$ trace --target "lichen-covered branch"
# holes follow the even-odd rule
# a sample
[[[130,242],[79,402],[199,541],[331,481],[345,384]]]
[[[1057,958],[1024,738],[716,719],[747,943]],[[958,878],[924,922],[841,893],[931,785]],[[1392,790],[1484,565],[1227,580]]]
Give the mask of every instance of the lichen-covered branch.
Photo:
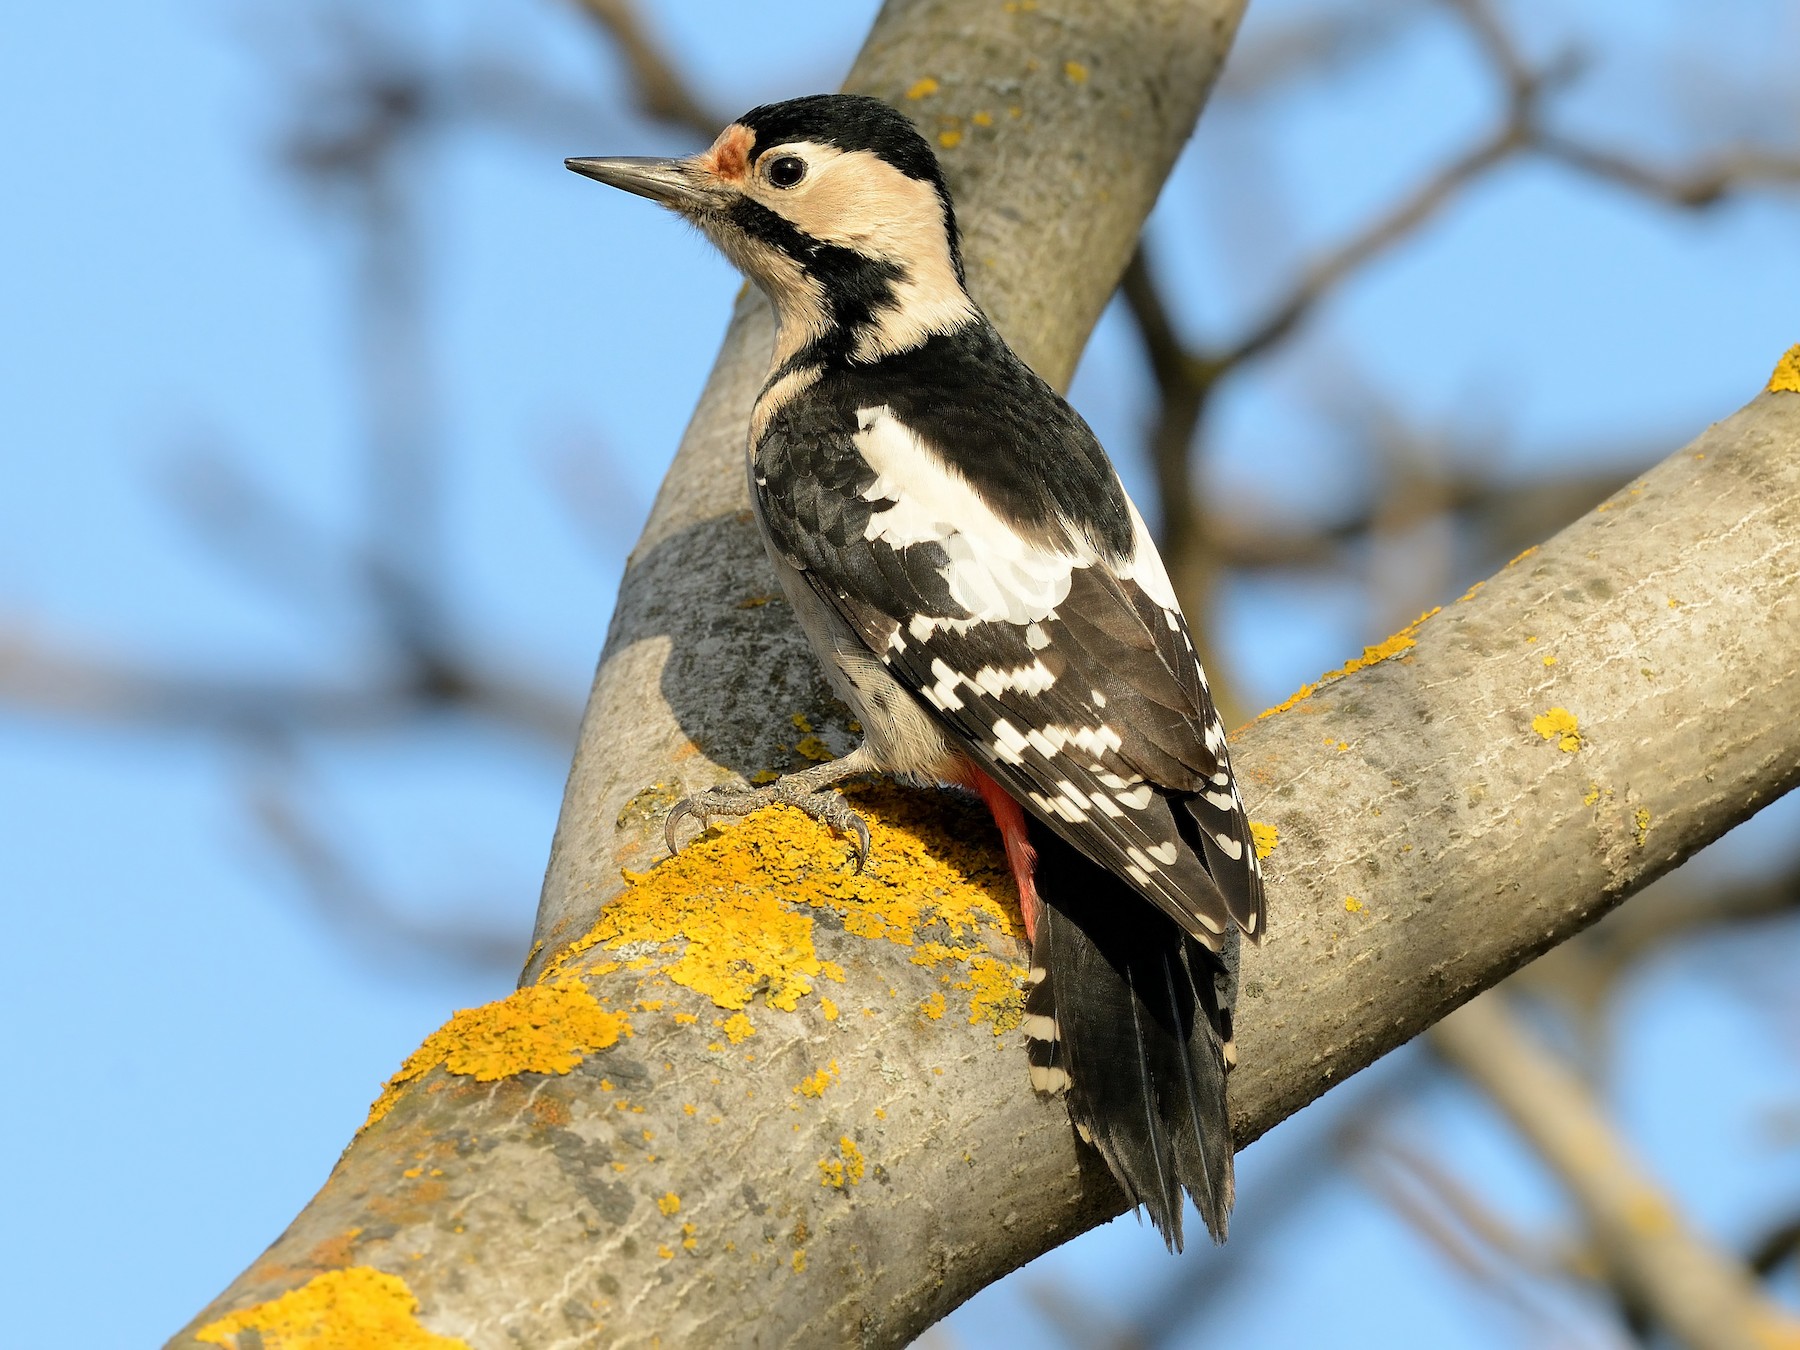
[[[900,1344],[998,1275],[1118,1210],[1120,1196],[1055,1104],[1030,1094],[1013,1025],[1020,945],[1001,863],[975,808],[935,794],[874,787],[859,802],[876,826],[872,867],[857,876],[844,845],[788,811],[761,815],[662,861],[659,818],[674,797],[733,773],[749,778],[842,749],[852,740],[778,599],[745,507],[740,456],[745,412],[767,359],[767,318],[745,301],[628,573],[578,745],[521,991],[458,1015],[406,1062],[318,1196],[274,1247],[175,1340],[247,1347],[247,1334],[328,1305],[341,1326],[410,1323],[421,1345]],[[1246,957],[1234,1097],[1238,1138],[1246,1142],[1673,865],[1800,778],[1800,648],[1791,591],[1800,561],[1800,397],[1771,392],[1486,584],[1239,736],[1235,754],[1269,854],[1270,939]],[[973,285],[1003,331],[1050,378],[1065,379],[1197,110],[1238,17],[1231,3],[987,7],[915,0],[885,9],[851,81],[915,111],[942,148],[968,223]]]
[[[1761,1295],[1747,1268],[1707,1244],[1689,1227],[1606,1122],[1591,1094],[1574,1074],[1556,1062],[1511,1015],[1497,993],[1471,1002],[1433,1028],[1432,1045],[1494,1100],[1549,1165],[1577,1203],[1611,1274],[1627,1297],[1692,1350],[1756,1350],[1800,1346],[1800,1322]]]

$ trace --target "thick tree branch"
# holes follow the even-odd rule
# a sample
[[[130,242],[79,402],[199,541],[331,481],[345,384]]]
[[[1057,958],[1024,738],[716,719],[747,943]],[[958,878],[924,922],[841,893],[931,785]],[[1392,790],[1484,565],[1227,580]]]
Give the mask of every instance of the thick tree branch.
[[[1055,1104],[1031,1096],[1011,1024],[1019,947],[1001,868],[971,808],[934,795],[882,790],[864,799],[878,832],[870,874],[851,876],[842,845],[783,811],[746,822],[658,867],[660,813],[679,792],[848,743],[766,571],[743,497],[741,430],[768,351],[767,316],[745,302],[628,572],[575,757],[522,991],[450,1023],[415,1056],[318,1196],[280,1241],[175,1342],[233,1341],[221,1317],[297,1289],[337,1295],[346,1269],[468,1345],[901,1343],[1009,1268],[1116,1211],[1121,1199]],[[1411,647],[1248,729],[1236,751],[1255,816],[1277,828],[1269,942],[1246,957],[1234,1098],[1238,1137],[1246,1142],[1703,845],[1800,778],[1800,686],[1791,578],[1800,570],[1800,397],[1767,395],[1419,631]],[[1188,130],[1238,16],[1233,4],[1066,5],[1055,15],[916,0],[884,10],[852,79],[943,132],[980,298],[1028,360],[1063,381]]]

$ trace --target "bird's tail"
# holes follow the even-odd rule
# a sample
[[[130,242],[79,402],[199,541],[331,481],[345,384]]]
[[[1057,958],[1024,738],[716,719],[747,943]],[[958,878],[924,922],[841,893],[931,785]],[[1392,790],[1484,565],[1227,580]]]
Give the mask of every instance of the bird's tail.
[[[1082,1137],[1097,1148],[1131,1203],[1143,1206],[1172,1251],[1182,1248],[1182,1190],[1191,1195],[1214,1241],[1223,1241],[1233,1200],[1233,1152],[1226,1106],[1226,1075],[1231,1052],[1231,987],[1225,964],[1134,891],[1033,819],[1030,839],[1038,854],[1036,885],[1043,906],[1037,917],[1025,1017],[1032,1082],[1040,1091],[1066,1091],[1070,1115]]]

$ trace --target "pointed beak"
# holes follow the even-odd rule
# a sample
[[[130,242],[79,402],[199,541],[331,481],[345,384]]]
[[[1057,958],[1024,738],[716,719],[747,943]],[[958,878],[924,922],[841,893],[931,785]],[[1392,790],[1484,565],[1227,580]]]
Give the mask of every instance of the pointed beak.
[[[564,161],[568,169],[606,184],[649,199],[680,212],[716,210],[722,206],[727,193],[717,177],[690,159],[615,157],[611,158],[571,158]]]

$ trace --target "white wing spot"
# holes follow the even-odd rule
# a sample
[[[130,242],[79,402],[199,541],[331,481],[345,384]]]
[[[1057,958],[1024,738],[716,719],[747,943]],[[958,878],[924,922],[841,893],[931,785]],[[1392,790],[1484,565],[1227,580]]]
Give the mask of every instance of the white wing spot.
[[[994,746],[997,757],[1010,764],[1023,764],[1022,752],[1030,744],[1007,719],[1000,719],[993,724]]]
[[[1170,840],[1163,843],[1152,846],[1146,849],[1150,856],[1165,865],[1173,865],[1177,861],[1178,851],[1176,844]]]
[[[1059,1028],[1054,1018],[1040,1014],[1027,1014],[1022,1019],[1021,1026],[1026,1036],[1039,1041],[1055,1041],[1059,1039]]]
[[[1103,691],[1096,689],[1091,690],[1091,699],[1094,705],[1098,708],[1104,709],[1107,705],[1107,698]]]
[[[964,705],[954,691],[962,677],[940,658],[933,658],[931,672],[938,682],[934,686],[925,690],[926,695],[940,710],[959,711]]]
[[[1096,756],[1122,748],[1122,739],[1117,731],[1103,724],[1097,728],[1079,727],[1070,732],[1063,728],[1063,735],[1069,743]]]
[[[1134,810],[1142,810],[1149,806],[1154,794],[1152,786],[1144,782],[1134,789],[1115,793],[1116,799],[1122,806]]]
[[[1233,796],[1229,793],[1213,791],[1207,791],[1204,795],[1205,800],[1214,807],[1222,811],[1231,811],[1235,809],[1237,804]]]
[[[1034,1065],[1029,1068],[1030,1080],[1033,1088],[1039,1092],[1052,1093],[1065,1089],[1071,1081],[1066,1071],[1056,1067],[1046,1068]]]
[[[1230,858],[1235,861],[1241,859],[1243,851],[1242,844],[1237,840],[1222,832],[1214,832],[1214,841],[1221,850]]]
[[[984,667],[975,674],[974,683],[993,697],[1000,697],[1010,689],[1015,689],[1024,694],[1037,695],[1049,689],[1055,684],[1055,676],[1041,660],[1035,660],[1029,665],[1008,670],[990,666]]]
[[[1032,650],[1041,650],[1050,646],[1051,642],[1049,637],[1040,624],[1034,622],[1028,625],[1025,631],[1025,635],[1028,647]]]

